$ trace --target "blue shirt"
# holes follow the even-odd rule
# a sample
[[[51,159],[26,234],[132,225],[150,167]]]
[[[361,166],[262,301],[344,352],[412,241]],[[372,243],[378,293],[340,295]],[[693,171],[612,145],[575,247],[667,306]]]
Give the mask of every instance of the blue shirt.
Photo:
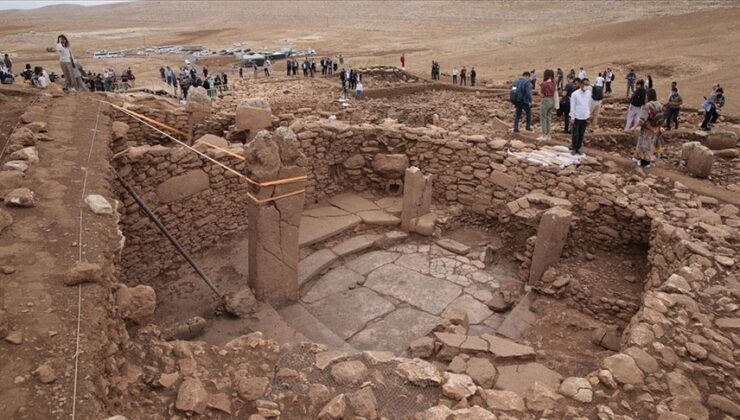
[[[527,80],[523,78],[519,78],[517,83],[517,87],[522,93],[522,101],[523,103],[531,105],[532,101],[532,84]]]

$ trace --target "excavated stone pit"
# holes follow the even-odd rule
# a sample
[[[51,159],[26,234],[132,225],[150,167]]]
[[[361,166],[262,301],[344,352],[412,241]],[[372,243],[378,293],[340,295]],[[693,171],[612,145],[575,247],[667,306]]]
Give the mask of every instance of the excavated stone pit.
[[[157,308],[152,320],[163,339],[181,339],[228,347],[243,335],[259,331],[282,346],[281,354],[267,365],[275,368],[259,398],[281,402],[277,407],[255,402],[256,411],[278,410],[287,418],[313,418],[320,410],[337,409],[366,380],[373,382],[375,406],[390,418],[404,418],[438,405],[470,410],[457,403],[528,419],[543,413],[611,418],[656,418],[662,413],[680,413],[704,419],[705,399],[687,398],[669,387],[677,381],[696,381],[704,393],[721,393],[724,385],[675,371],[678,356],[701,362],[700,350],[673,351],[687,335],[673,338],[667,332],[672,314],[685,322],[696,304],[678,295],[700,298],[697,284],[718,282],[735,265],[730,256],[737,245],[729,233],[738,212],[690,192],[669,178],[626,172],[605,154],[588,155],[578,166],[545,165],[525,157],[540,147],[502,130],[502,119],[510,119],[504,103],[497,95],[428,90],[421,85],[388,95],[343,109],[317,82],[244,83],[212,107],[166,108],[137,100],[128,108],[193,134],[193,147],[245,174],[251,167],[228,153],[242,155],[259,128],[289,127],[306,162],[305,199],[297,241],[300,247],[297,274],[298,299],[256,301],[248,315],[238,318],[222,313],[216,298],[120,189],[120,226],[126,240],[118,265],[125,284],[149,284],[157,291]],[[114,112],[112,166],[128,181],[222,290],[231,294],[250,285],[247,184],[208,160],[185,150],[120,112]],[[268,126],[241,129],[235,106],[240,98],[269,96],[272,116]],[[616,100],[602,111],[604,132],[589,134],[589,144],[609,152],[622,150],[615,116],[625,108]],[[447,387],[408,387],[396,374],[406,364],[392,355],[429,359],[439,371],[414,385],[442,383]],[[418,206],[426,193],[432,200],[412,217],[405,215],[408,200]],[[304,108],[300,97],[310,92],[320,98],[317,108]],[[700,240],[724,243],[715,257]],[[694,340],[698,345],[727,340],[712,336]],[[144,325],[130,327],[144,335],[153,333]],[[442,103],[451,104],[441,113],[430,113]],[[414,110],[413,104],[421,100],[430,107]],[[692,223],[703,223],[703,232],[692,231]],[[623,389],[625,397],[614,398],[615,388]],[[733,354],[718,350],[723,362]],[[673,375],[665,386],[665,371]]]

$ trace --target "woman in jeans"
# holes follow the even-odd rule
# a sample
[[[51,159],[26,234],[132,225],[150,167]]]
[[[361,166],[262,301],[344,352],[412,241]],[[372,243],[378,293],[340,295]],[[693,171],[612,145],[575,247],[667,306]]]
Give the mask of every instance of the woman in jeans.
[[[542,132],[542,136],[538,137],[538,141],[551,141],[552,115],[554,111],[559,104],[557,87],[554,78],[554,71],[548,68],[544,73],[544,80],[540,85],[540,92],[542,96],[542,99],[540,107],[540,121]]]
[[[47,52],[58,52],[60,63],[65,80],[65,90],[72,89],[76,91],[87,91],[87,90],[81,77],[76,75],[81,73],[75,68],[80,65],[78,64],[72,55],[68,39],[65,35],[62,34],[58,36],[57,41],[54,47],[47,48]]]

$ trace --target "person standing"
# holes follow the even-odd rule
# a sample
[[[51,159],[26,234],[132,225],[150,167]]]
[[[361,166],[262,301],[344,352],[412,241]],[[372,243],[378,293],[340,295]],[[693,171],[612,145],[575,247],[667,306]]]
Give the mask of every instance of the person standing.
[[[653,80],[650,74],[647,74],[647,89],[653,89]]]
[[[598,120],[600,112],[601,104],[603,99],[604,93],[604,87],[605,81],[600,72],[598,79],[597,77],[596,85],[591,87],[591,102],[590,109],[591,121],[591,125],[592,129],[598,129]]]
[[[243,78],[243,66],[240,65],[239,70],[239,77],[242,78]]]
[[[630,100],[630,104],[628,108],[627,120],[624,128],[625,132],[629,132],[639,121],[643,106],[645,105],[645,100],[646,90],[644,86],[645,82],[641,79],[636,82],[637,87]]]
[[[562,90],[564,87],[563,83],[564,79],[564,73],[562,69],[558,67],[557,70],[557,88],[558,90]]]
[[[571,134],[570,123],[570,101],[572,94],[575,90],[580,89],[580,79],[570,79],[568,83],[564,86],[564,96],[560,104],[560,110],[559,110],[563,117],[564,121],[564,127],[563,132],[567,134]]]
[[[515,113],[513,131],[515,133],[519,133],[519,123],[523,112],[526,112],[526,123],[525,130],[532,133],[531,122],[532,85],[529,79],[531,75],[528,71],[525,71],[520,78],[514,82],[510,99],[515,106]]]
[[[637,78],[637,77],[633,69],[630,69],[629,73],[627,74],[625,78],[627,82],[627,92],[626,96],[629,98],[632,93],[634,93],[635,89],[635,82]]]
[[[578,78],[582,81],[587,78],[586,72],[583,67],[580,67],[579,75]]]
[[[571,154],[576,155],[581,155],[580,150],[582,146],[584,137],[590,116],[591,100],[591,93],[588,88],[590,84],[588,78],[583,78],[580,83],[580,89],[572,93],[570,103],[570,112],[572,137]]]
[[[454,85],[458,84],[457,83],[458,71],[456,67],[453,67],[452,70],[451,75],[452,73],[452,80]]]
[[[666,106],[667,110],[666,127],[667,130],[671,130],[671,123],[673,122],[675,125],[675,129],[678,129],[678,118],[681,106],[683,102],[681,97],[678,91],[677,85],[673,82],[670,95]]]
[[[404,70],[405,68],[405,64],[406,60],[405,57],[405,53],[402,53],[400,57],[401,66]]]
[[[719,117],[721,109],[722,109],[725,103],[725,98],[723,92],[723,88],[719,87],[708,96],[703,105],[703,108],[705,112],[705,117],[700,129],[706,131],[710,131],[712,127],[717,121]]]
[[[463,66],[463,67],[460,71],[460,85],[467,85],[467,71],[465,66]]]
[[[436,69],[435,62],[436,61],[432,61],[431,70],[431,76],[432,80],[436,80],[435,69]]]
[[[475,85],[477,74],[476,70],[474,65],[471,69],[470,73],[470,77],[471,87],[474,87]]]
[[[164,67],[160,67],[159,71],[161,76],[161,80],[164,82],[166,82],[166,71]]]
[[[531,74],[530,82],[532,85],[532,86],[533,91],[536,87],[536,80],[537,78],[535,69],[532,69]]]
[[[662,132],[662,121],[659,121],[659,115],[663,110],[662,106],[657,99],[656,91],[653,89],[647,89],[646,94],[647,102],[641,112],[639,121],[631,130],[639,130],[637,137],[635,152],[635,159],[637,164],[642,167],[649,167],[651,163],[655,160],[655,151],[661,152],[662,146],[660,137]]]
[[[3,62],[8,72],[12,74],[12,68],[13,64],[12,61],[7,53],[4,54]]]
[[[271,63],[269,59],[266,59],[264,63],[264,74],[266,77],[270,77],[270,71]]]
[[[540,121],[542,132],[542,136],[538,137],[537,140],[542,141],[549,141],[551,138],[551,134],[552,115],[554,110],[559,107],[559,103],[557,86],[554,80],[554,72],[550,69],[546,69],[543,76],[544,80],[540,85],[540,92],[542,96],[542,99],[540,107]]]
[[[364,90],[362,83],[358,81],[356,84],[355,90],[356,92],[356,99],[359,100],[363,100]]]
[[[568,74],[567,80],[570,81],[572,81],[576,79],[576,74],[574,69],[572,68]]]
[[[59,55],[60,66],[64,75],[67,90],[71,89],[77,91],[85,91],[87,90],[82,81],[80,71],[71,51],[69,42],[67,38],[64,34],[60,34],[54,47],[47,48],[48,53],[56,51]]]
[[[612,91],[611,86],[614,76],[614,74],[611,68],[608,68],[605,75],[605,96],[610,96]]]

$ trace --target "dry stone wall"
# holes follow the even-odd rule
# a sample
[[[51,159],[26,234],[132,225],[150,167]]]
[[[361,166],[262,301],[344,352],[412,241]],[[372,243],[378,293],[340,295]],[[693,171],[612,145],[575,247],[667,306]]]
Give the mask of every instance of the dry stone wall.
[[[246,200],[246,186],[237,176],[181,147],[167,147],[159,145],[130,148],[114,157],[113,165],[174,236],[187,250],[194,252],[215,243],[225,235],[246,229],[247,225]],[[121,225],[126,241],[121,260],[122,274],[127,281],[134,283],[143,283],[164,271],[174,263],[180,263],[182,259],[130,196],[119,187],[119,196],[123,203]],[[243,172],[243,162],[230,162],[232,167]]]

